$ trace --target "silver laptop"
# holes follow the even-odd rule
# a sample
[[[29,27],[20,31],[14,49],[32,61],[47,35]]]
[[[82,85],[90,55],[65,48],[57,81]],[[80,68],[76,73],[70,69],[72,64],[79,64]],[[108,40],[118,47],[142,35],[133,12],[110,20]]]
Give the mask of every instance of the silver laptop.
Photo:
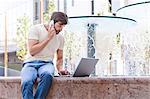
[[[81,58],[81,59],[73,75],[71,76],[76,77],[83,77],[90,76],[90,74],[94,71],[95,67],[96,63],[97,65],[98,59],[90,58]]]

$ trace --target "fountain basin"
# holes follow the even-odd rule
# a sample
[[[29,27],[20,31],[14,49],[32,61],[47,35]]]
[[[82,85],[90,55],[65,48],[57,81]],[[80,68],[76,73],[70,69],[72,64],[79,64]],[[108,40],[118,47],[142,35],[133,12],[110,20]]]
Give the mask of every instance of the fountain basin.
[[[83,98],[90,99],[149,99],[150,95],[150,78],[147,76],[136,77],[122,76],[119,76],[115,77],[73,77],[75,78],[69,77],[54,77],[54,79],[52,85],[52,86],[46,99],[85,99]],[[5,99],[21,99],[21,81],[19,77],[9,77],[5,78],[4,77],[0,78],[0,87],[1,85],[0,92],[0,98]]]

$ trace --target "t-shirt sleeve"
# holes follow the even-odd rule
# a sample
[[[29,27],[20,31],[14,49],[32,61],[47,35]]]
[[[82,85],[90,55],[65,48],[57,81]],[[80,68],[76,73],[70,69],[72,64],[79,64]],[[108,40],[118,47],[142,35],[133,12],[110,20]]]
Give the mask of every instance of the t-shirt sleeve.
[[[33,39],[38,40],[39,36],[38,38],[38,28],[36,26],[32,26],[29,31],[28,39]]]
[[[62,50],[63,50],[64,44],[64,38],[61,34],[60,36],[60,42],[59,49]]]

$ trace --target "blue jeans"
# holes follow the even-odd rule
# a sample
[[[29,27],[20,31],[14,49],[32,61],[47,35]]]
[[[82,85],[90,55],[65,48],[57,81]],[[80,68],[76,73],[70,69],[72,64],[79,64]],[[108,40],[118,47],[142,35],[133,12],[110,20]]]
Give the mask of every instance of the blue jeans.
[[[48,61],[34,60],[36,61],[27,62],[23,64],[23,67],[21,73],[21,88],[23,99],[45,99],[51,86],[54,73],[54,66],[52,61]],[[35,95],[33,95],[33,87],[34,83],[37,78],[38,76],[40,79],[40,81],[38,83],[37,89],[35,93]]]

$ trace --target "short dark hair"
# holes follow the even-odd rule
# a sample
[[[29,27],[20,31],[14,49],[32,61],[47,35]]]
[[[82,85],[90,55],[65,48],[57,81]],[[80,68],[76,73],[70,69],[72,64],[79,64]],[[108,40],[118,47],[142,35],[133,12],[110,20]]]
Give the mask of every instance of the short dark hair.
[[[68,17],[65,13],[61,12],[53,12],[51,16],[50,20],[54,20],[54,24],[55,23],[59,21],[63,23],[61,24],[65,24],[65,26],[68,22]]]

